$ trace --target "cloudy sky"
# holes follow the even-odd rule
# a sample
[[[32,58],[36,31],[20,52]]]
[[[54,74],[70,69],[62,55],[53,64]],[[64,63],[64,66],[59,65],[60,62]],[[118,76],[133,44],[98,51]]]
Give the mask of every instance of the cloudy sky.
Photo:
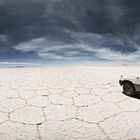
[[[85,63],[96,63],[107,64],[111,63],[118,64],[140,64],[140,0],[0,0],[0,64],[14,64],[18,63],[21,64],[28,64],[33,63],[40,64]]]

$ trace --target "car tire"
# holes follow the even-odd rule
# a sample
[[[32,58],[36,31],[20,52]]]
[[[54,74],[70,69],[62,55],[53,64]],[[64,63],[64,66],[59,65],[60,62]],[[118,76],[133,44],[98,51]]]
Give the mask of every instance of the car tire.
[[[129,96],[135,96],[136,94],[134,85],[130,82],[124,82],[123,85],[123,93]]]

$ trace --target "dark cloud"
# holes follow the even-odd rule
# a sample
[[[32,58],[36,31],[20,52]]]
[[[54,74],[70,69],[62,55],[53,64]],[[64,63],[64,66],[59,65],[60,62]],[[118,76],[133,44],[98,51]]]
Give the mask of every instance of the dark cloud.
[[[95,52],[83,49],[78,46],[78,48],[74,48],[77,44],[91,46],[91,48],[106,49],[122,54],[130,54],[134,53],[139,52],[140,36],[139,38],[140,28],[140,17],[139,19],[140,11],[140,0],[131,1],[133,0],[23,0],[0,0],[0,48],[1,60],[8,59],[13,59],[17,60],[17,58],[26,59],[42,59],[42,55],[30,44],[32,43],[36,46],[32,40],[36,40],[42,38],[46,41],[41,42],[42,50],[55,46],[67,46],[62,49],[58,49],[54,47],[56,49],[47,51],[46,50],[47,56],[51,53],[52,57],[57,56],[66,58],[67,57],[71,58],[80,57],[86,58],[87,57],[93,59],[97,57]],[[31,45],[34,49],[29,49],[25,53],[24,48],[25,44]],[[21,50],[16,46],[24,46]],[[105,58],[101,58],[98,54],[98,59],[107,59]],[[71,48],[67,48],[70,44]],[[25,50],[27,50],[27,46],[25,46]],[[47,57],[44,58],[47,60]]]

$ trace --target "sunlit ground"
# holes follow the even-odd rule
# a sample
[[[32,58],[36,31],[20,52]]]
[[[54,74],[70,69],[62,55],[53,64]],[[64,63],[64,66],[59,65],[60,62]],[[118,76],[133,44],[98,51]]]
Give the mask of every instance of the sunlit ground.
[[[140,117],[140,99],[132,98],[122,94],[122,87],[120,87],[118,82],[121,74],[126,73],[132,73],[136,74],[140,72],[140,67],[134,66],[72,66],[67,67],[28,68],[6,68],[0,69],[0,140],[16,140],[14,139],[30,140],[40,139],[45,140],[85,140],[120,139],[124,140],[133,138],[140,139],[140,127],[139,123]]]

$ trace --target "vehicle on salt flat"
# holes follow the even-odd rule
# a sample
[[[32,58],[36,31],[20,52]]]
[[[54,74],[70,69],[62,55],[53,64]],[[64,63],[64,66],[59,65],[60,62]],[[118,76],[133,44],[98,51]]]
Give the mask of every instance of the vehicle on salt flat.
[[[136,75],[135,75],[129,74],[131,75],[121,75],[121,79],[120,77],[119,83],[123,88],[123,93],[129,96],[136,96],[139,91],[140,93],[140,74]]]

